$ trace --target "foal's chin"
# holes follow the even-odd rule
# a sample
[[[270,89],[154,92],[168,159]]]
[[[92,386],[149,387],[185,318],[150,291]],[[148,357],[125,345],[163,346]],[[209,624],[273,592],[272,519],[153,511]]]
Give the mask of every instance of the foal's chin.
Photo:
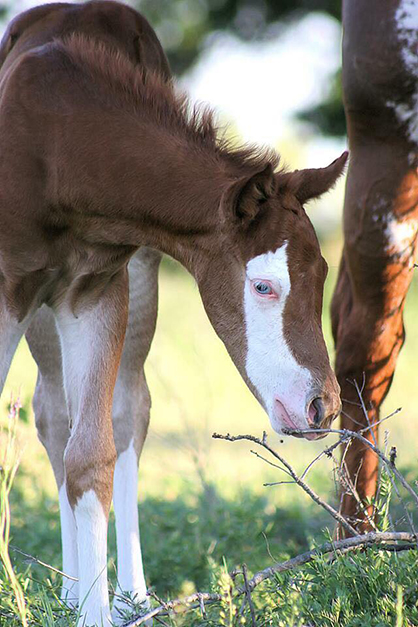
[[[295,429],[291,429],[287,426],[283,424],[278,424],[276,420],[270,418],[271,425],[273,429],[279,436],[283,436],[292,437],[299,439],[304,439],[308,441],[314,441],[322,439],[326,437],[329,433],[319,433],[315,432],[315,429],[307,425]],[[317,428],[318,429],[322,428],[319,425]]]

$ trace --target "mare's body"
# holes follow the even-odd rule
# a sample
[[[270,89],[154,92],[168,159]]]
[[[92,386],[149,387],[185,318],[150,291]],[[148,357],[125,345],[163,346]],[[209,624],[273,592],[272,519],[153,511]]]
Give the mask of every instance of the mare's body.
[[[108,514],[113,494],[117,526],[118,580],[121,589],[144,600],[146,591],[139,541],[137,505],[137,464],[147,430],[150,400],[142,368],[154,333],[157,304],[157,272],[161,251],[172,256],[188,268],[196,279],[208,317],[243,377],[265,409],[276,432],[328,426],[340,410],[339,388],[329,363],[321,326],[322,294],[327,268],[303,204],[328,190],[343,170],[346,154],[326,168],[274,173],[279,157],[267,151],[244,148],[237,151],[218,141],[210,113],[194,114],[170,82],[167,60],[152,29],[138,13],[119,3],[96,1],[78,5],[54,4],[29,11],[12,22],[0,46],[0,391],[19,338],[26,332],[39,372],[34,404],[39,435],[50,457],[59,489],[63,546],[64,571],[80,582],[64,581],[63,596],[69,602],[82,604],[80,624],[109,625],[110,615],[106,573],[106,539]],[[114,618],[123,604],[116,596]]]
[[[344,210],[344,250],[332,307],[333,329],[337,349],[336,370],[342,392],[343,406],[342,427],[355,430],[367,427],[367,420],[360,403],[354,380],[360,389],[372,423],[379,420],[379,408],[390,387],[398,355],[404,340],[402,315],[406,294],[413,274],[418,228],[418,6],[408,0],[371,0],[366,4],[360,0],[343,1],[343,76],[344,98],[350,148],[350,161]],[[346,462],[360,497],[365,500],[375,495],[378,461],[373,452],[356,441],[347,449]],[[364,517],[354,498],[346,494],[343,500],[343,512],[354,519]]]

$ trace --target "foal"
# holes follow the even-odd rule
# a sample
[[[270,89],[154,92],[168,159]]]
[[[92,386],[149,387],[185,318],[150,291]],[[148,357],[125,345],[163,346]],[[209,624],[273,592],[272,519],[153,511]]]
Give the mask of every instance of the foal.
[[[328,426],[340,410],[339,388],[330,366],[321,328],[322,294],[327,268],[303,204],[330,189],[344,168],[346,154],[324,169],[274,173],[279,158],[271,152],[246,148],[235,150],[217,138],[211,113],[191,111],[186,99],[177,95],[169,79],[168,65],[154,33],[144,19],[129,8],[116,3],[95,1],[81,5],[52,4],[24,13],[11,24],[1,45],[0,160],[0,382],[2,386],[18,341],[25,332],[40,370],[34,402],[39,435],[47,450],[59,488],[65,572],[79,579],[77,587],[64,580],[63,594],[68,601],[83,603],[80,625],[109,625],[110,615],[106,571],[107,520],[113,494],[117,529],[119,587],[144,600],[146,588],[142,570],[137,517],[137,464],[148,426],[149,396],[142,368],[154,333],[157,304],[157,269],[161,252],[172,255],[194,275],[211,322],[248,386],[264,407],[276,432]],[[114,618],[121,605],[115,602]]]

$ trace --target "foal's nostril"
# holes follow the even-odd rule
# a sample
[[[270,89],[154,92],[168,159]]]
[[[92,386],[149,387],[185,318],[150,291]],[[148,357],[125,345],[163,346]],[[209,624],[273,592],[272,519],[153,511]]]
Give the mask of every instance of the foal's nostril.
[[[311,425],[316,427],[322,424],[325,414],[325,410],[323,402],[321,398],[317,397],[318,398],[313,399],[309,408],[308,415],[308,420]]]

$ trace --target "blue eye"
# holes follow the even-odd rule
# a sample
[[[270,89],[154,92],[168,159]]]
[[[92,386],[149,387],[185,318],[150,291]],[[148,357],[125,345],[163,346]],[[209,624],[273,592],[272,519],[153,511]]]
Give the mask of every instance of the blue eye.
[[[262,295],[269,295],[273,293],[271,286],[267,283],[260,281],[258,281],[254,283],[254,288],[256,292]]]

